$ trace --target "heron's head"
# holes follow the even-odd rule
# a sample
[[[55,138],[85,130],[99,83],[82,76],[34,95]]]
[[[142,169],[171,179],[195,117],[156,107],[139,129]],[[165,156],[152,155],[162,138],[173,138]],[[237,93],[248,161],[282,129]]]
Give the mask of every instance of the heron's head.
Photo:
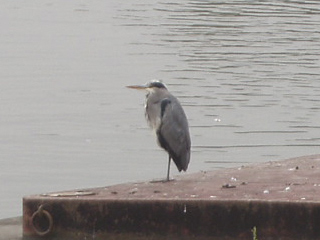
[[[142,90],[147,90],[149,92],[156,91],[154,90],[161,89],[167,89],[165,85],[165,84],[158,80],[153,80],[143,85],[135,85],[127,86],[128,88]]]

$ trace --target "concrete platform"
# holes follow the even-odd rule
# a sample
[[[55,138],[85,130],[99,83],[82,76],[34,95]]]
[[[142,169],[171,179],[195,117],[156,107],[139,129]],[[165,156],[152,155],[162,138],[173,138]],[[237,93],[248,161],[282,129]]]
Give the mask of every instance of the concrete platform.
[[[91,189],[28,196],[23,199],[23,234],[25,238],[32,237],[38,237],[62,239],[233,239],[253,239],[252,228],[256,227],[259,240],[270,239],[320,239],[320,155],[315,155],[274,162],[270,162],[214,171],[176,176],[171,182],[151,182],[131,183]]]

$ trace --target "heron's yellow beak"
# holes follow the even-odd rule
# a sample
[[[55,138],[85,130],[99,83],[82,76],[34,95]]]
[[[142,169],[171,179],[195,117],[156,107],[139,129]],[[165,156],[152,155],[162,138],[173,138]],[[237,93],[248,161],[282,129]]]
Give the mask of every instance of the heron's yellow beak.
[[[147,88],[147,86],[145,85],[131,85],[129,86],[125,86],[128,88],[140,90],[143,90]]]

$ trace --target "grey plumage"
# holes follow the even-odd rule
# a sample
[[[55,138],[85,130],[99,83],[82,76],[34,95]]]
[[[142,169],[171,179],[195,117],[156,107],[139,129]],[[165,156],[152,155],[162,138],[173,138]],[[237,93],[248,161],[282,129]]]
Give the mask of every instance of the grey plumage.
[[[170,161],[172,158],[179,171],[187,170],[190,159],[190,151],[191,143],[187,118],[183,109],[178,99],[169,92],[164,84],[158,81],[152,81],[144,85],[127,86],[130,88],[139,89],[147,89],[145,110],[146,118],[150,126],[156,133],[158,144],[169,153],[167,180],[169,180]]]

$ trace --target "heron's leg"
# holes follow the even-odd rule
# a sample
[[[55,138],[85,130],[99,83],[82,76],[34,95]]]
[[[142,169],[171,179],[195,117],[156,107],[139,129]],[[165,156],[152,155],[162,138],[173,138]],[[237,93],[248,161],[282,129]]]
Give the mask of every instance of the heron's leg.
[[[170,179],[169,177],[170,171],[170,166],[171,160],[171,156],[169,155],[168,165],[167,176],[167,181],[171,180]]]

